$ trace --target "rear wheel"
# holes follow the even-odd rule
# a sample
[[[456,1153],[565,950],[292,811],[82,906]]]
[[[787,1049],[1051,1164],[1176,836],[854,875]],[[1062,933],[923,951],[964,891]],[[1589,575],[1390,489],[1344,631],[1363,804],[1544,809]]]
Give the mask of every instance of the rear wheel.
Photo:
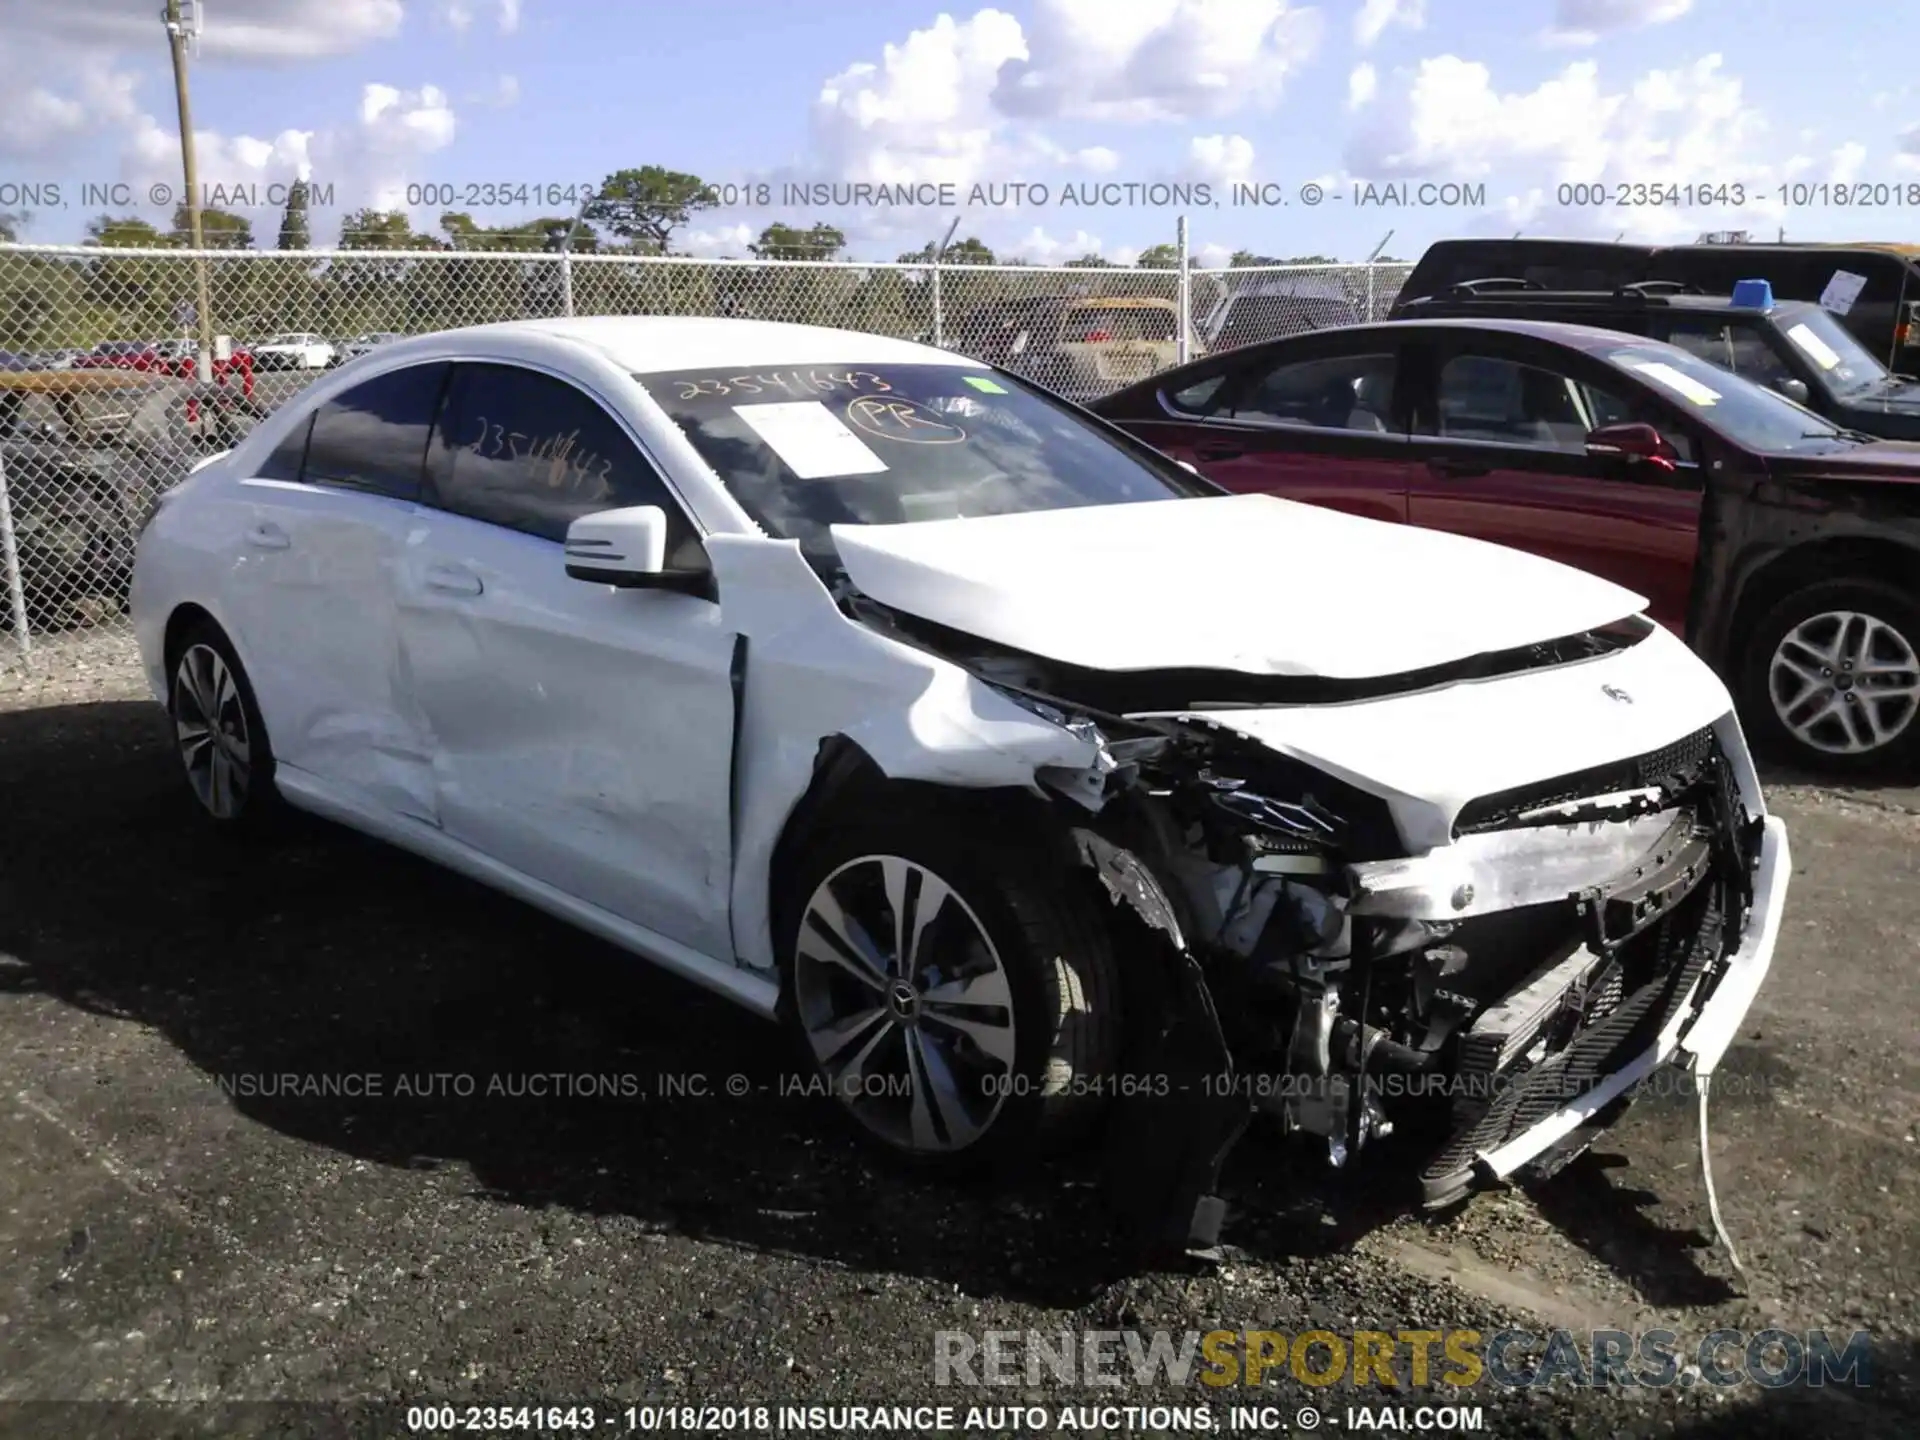
[[[1750,724],[1762,746],[1782,759],[1833,773],[1909,764],[1920,758],[1920,602],[1900,588],[1875,580],[1838,580],[1813,584],[1789,596],[1764,615],[1751,632],[1742,664],[1741,691]]]
[[[274,763],[270,742],[248,679],[226,636],[211,622],[200,622],[179,639],[170,658],[169,712],[173,723],[176,745],[190,790],[202,813],[223,829],[255,830],[278,816],[280,806],[273,782]]]
[[[1121,1048],[1120,984],[1110,936],[1084,895],[1045,862],[973,822],[911,811],[841,827],[816,838],[786,888],[780,940],[787,981],[786,1013],[820,1093],[830,1095],[864,1138],[901,1158],[938,1168],[975,1169],[1052,1150],[1081,1134],[1099,1112]]]

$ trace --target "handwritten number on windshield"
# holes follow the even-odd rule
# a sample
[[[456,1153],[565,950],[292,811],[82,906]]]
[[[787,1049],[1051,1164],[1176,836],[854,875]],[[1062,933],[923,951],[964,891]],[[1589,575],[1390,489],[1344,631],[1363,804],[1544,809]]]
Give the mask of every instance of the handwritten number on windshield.
[[[690,400],[704,396],[723,397],[735,396],[752,397],[769,395],[805,398],[815,398],[841,390],[886,393],[893,387],[873,372],[810,369],[798,371],[678,380],[680,400]]]

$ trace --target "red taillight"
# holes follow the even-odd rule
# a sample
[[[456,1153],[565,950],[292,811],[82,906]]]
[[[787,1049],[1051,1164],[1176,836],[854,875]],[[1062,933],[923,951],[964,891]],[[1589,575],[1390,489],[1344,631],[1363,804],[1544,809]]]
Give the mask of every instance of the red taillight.
[[[1110,343],[1113,338],[1112,332],[1105,330],[1095,330],[1088,337],[1088,343]]]

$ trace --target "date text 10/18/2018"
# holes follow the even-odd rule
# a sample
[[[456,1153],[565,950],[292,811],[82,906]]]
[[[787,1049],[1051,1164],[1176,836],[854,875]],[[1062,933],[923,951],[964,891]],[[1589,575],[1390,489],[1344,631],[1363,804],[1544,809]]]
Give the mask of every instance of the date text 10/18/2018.
[[[1059,1430],[1156,1434],[1237,1432],[1276,1433],[1317,1429],[1330,1418],[1321,1407],[1232,1406],[1223,1413],[1207,1405],[1109,1402],[1052,1407],[1030,1404],[962,1407],[936,1404],[874,1405],[653,1404],[603,1408],[591,1405],[485,1406],[438,1404],[407,1407],[405,1432],[414,1436],[496,1433],[584,1434],[589,1432],[710,1434],[833,1433],[857,1432],[964,1435],[1049,1434]],[[1483,1407],[1473,1405],[1346,1406],[1344,1428],[1476,1432],[1486,1428]]]

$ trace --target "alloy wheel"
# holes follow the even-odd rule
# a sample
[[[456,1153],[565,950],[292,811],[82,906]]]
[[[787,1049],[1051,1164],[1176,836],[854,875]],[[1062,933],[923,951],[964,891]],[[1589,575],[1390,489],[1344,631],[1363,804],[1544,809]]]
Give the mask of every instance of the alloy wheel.
[[[999,951],[975,912],[946,882],[925,867],[896,855],[869,855],[846,861],[820,882],[808,901],[798,928],[793,972],[795,1008],[821,1077],[867,1130],[890,1145],[916,1154],[960,1151],[979,1140],[992,1124],[1013,1086],[1016,1050],[1012,989]]]
[[[196,797],[211,816],[224,820],[235,819],[245,806],[251,781],[252,751],[245,710],[233,672],[218,651],[205,643],[195,643],[182,654],[175,670],[172,707],[179,750]]]
[[[1909,730],[1920,707],[1920,660],[1911,641],[1896,628],[1872,615],[1854,611],[1831,611],[1801,621],[1781,639],[1771,659],[1768,680],[1770,697],[1781,723],[1798,741],[1833,756],[1861,754],[1887,747]]]

